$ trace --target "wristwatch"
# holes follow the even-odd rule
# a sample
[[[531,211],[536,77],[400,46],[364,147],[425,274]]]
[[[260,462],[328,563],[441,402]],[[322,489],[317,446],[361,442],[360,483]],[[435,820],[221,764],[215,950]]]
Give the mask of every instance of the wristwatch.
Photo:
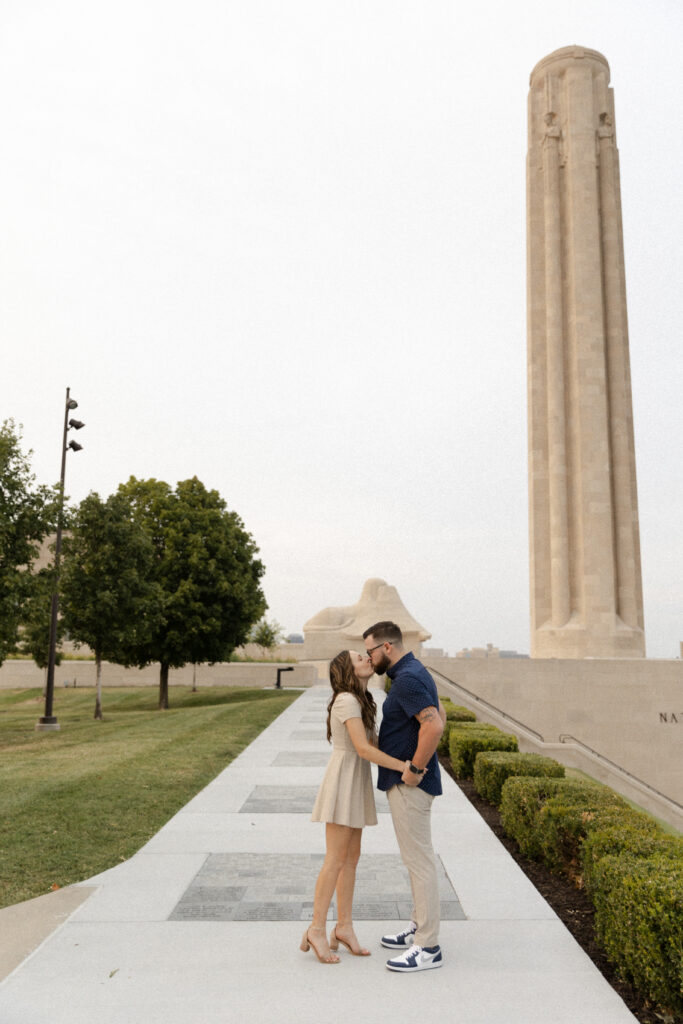
[[[426,768],[421,769],[414,765],[411,760],[409,763],[409,770],[414,774],[422,776],[426,772]]]

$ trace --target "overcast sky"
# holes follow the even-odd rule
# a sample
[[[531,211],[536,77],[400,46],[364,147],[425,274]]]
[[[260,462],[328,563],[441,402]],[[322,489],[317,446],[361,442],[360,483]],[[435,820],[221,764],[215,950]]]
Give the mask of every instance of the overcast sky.
[[[239,513],[262,551],[269,615],[292,632],[326,605],[355,603],[366,578],[378,576],[395,585],[410,612],[448,652],[486,643],[529,651],[526,414],[525,232],[526,103],[530,70],[548,52],[575,43],[601,51],[610,62],[621,168],[647,647],[653,657],[677,657],[683,634],[681,257],[683,133],[680,77],[683,19],[681,0],[574,0],[566,4],[413,0],[116,0],[0,0],[0,318],[4,355],[0,387],[0,417],[21,422],[39,482],[58,479],[65,388],[78,400],[83,452],[68,455],[66,490],[77,501],[93,489],[106,496],[132,474],[175,482],[196,475]]]

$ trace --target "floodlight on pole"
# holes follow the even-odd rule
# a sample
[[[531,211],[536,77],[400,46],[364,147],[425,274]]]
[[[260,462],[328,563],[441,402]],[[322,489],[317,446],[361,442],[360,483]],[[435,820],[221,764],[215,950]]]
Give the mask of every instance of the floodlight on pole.
[[[83,422],[69,418],[69,411],[78,407],[78,403],[70,397],[70,389],[67,387],[62,446],[57,528],[55,546],[54,578],[51,610],[48,663],[44,715],[37,721],[36,730],[59,730],[59,723],[53,712],[54,682],[58,617],[58,596],[63,514],[65,471],[67,450],[80,451],[84,447],[73,440],[66,444],[67,431],[72,428],[78,430],[85,426]]]

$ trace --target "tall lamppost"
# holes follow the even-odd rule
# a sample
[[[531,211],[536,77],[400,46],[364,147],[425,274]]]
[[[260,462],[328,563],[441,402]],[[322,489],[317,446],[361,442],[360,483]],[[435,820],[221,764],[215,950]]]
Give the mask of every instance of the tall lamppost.
[[[86,424],[69,416],[70,411],[77,408],[78,404],[75,400],[70,398],[70,389],[67,387],[64,420],[57,528],[55,545],[54,586],[51,603],[51,611],[48,664],[45,703],[45,712],[36,725],[36,730],[59,730],[59,723],[53,713],[54,681],[58,617],[59,579],[62,531],[66,456],[67,450],[80,451],[83,446],[72,439],[67,446],[67,433],[69,429],[79,430]]]

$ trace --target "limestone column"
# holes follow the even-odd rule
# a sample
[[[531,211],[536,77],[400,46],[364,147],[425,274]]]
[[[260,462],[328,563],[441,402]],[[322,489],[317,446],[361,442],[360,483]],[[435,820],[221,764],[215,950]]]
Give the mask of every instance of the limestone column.
[[[615,142],[613,93],[609,86],[609,67],[602,54],[578,47],[567,47],[548,56],[535,67],[530,78],[527,175],[529,483],[530,505],[531,647],[532,657],[644,657],[643,614],[618,155]]]

